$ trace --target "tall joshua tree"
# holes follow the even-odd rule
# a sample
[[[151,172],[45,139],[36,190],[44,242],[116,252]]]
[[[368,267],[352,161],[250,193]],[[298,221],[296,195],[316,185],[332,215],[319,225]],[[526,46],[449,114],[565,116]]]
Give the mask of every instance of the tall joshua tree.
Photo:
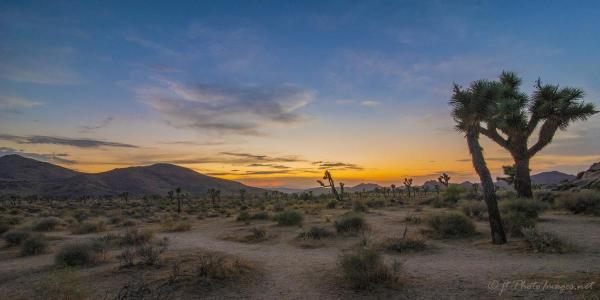
[[[442,184],[447,188],[449,184],[449,181],[451,178],[448,174],[444,173],[442,175],[438,177],[438,181]]]
[[[471,84],[470,88],[465,90],[457,85],[454,86],[453,93],[450,103],[452,107],[452,115],[456,123],[456,129],[460,132],[464,133],[471,156],[474,168],[480,178],[487,207],[493,244],[502,244],[506,243],[506,237],[498,208],[493,179],[484,159],[483,150],[479,142],[479,138],[481,129],[481,124],[489,114],[492,107],[491,100],[494,90],[489,88],[494,84],[484,81],[476,81]]]
[[[513,158],[515,165],[515,175],[514,186],[519,196],[532,198],[532,191],[529,164],[532,157],[552,142],[554,136],[558,130],[566,130],[572,122],[586,120],[598,112],[593,103],[583,103],[584,91],[578,88],[566,87],[561,88],[557,85],[543,84],[538,80],[530,97],[520,91],[521,79],[513,72],[503,72],[497,81],[490,82],[492,101],[491,110],[485,121],[486,127],[479,126],[479,132],[492,140],[508,151]],[[528,140],[540,125],[537,140],[529,147]]]
[[[407,193],[407,194],[410,199],[411,193],[411,188],[413,181],[413,179],[411,178],[405,178],[403,183],[404,183]]]
[[[341,201],[342,200],[336,189],[334,181],[329,171],[327,169],[324,174],[323,180],[327,180],[328,181],[328,185],[324,184],[321,180],[317,180],[317,181],[321,186],[326,188],[329,187],[331,188],[333,194],[337,201]]]

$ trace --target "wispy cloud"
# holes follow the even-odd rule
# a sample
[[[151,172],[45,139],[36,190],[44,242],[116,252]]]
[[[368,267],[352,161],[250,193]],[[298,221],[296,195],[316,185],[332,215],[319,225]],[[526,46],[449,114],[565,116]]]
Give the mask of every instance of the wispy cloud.
[[[65,153],[34,153],[16,149],[8,147],[0,147],[0,156],[16,154],[26,157],[42,161],[63,164],[75,164],[76,161],[64,158],[70,156]]]
[[[0,140],[3,140],[15,142],[19,144],[49,144],[70,146],[82,148],[116,147],[125,148],[138,148],[137,146],[129,144],[82,138],[83,139],[48,136],[37,135],[27,136],[19,136],[3,134],[0,134]]]
[[[361,102],[361,105],[367,107],[374,107],[379,105],[380,103],[380,102],[372,100],[366,100]]]
[[[94,125],[85,125],[78,127],[80,128],[79,132],[82,133],[88,133],[108,126],[114,119],[114,118],[109,116],[100,121],[98,124]]]
[[[34,101],[19,97],[13,96],[0,95],[0,109],[12,109],[29,108],[38,106],[42,105],[40,102]]]
[[[342,170],[346,169],[347,170],[362,170],[363,168],[355,164],[350,163],[338,162],[320,161],[316,161],[311,164],[316,165],[320,168],[318,169]]]
[[[226,152],[220,152],[224,155],[237,157],[241,158],[250,162],[299,162],[304,160],[296,156],[285,156],[275,157],[264,155],[259,155],[246,153]]]
[[[290,169],[290,167],[289,166],[274,164],[252,163],[254,164],[249,164],[248,167],[267,167],[277,169]]]
[[[256,135],[264,134],[263,130],[268,126],[277,124],[281,125],[298,123],[305,118],[297,111],[311,101],[313,97],[313,92],[291,84],[268,86],[242,85],[211,85],[207,84],[185,85],[178,82],[160,78],[158,86],[139,87],[134,90],[140,100],[159,112],[164,116],[169,124],[177,128],[189,128],[223,134]]]

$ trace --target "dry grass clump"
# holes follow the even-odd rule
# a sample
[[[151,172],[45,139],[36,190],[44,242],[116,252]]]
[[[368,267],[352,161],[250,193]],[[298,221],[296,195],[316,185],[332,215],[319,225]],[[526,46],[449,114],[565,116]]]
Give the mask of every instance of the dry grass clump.
[[[499,206],[504,227],[507,233],[508,233],[513,237],[518,237],[522,236],[521,228],[531,228],[536,226],[537,220],[540,213],[545,209],[547,205],[539,200],[520,198],[510,198],[501,201]]]
[[[291,211],[286,211],[277,213],[273,218],[280,226],[296,226],[301,224],[304,218],[302,214],[299,212],[289,210]]]
[[[524,239],[532,250],[537,253],[564,253],[572,251],[573,247],[562,239],[555,233],[550,231],[539,231],[535,228],[522,228],[521,230]]]
[[[350,213],[343,216],[334,222],[334,226],[338,234],[356,234],[361,231],[365,230],[368,228],[367,224],[362,215],[354,213]]]
[[[71,270],[67,268],[51,270],[47,275],[37,282],[33,283],[33,299],[58,300],[65,300],[88,299],[91,297],[91,292],[89,287],[85,285],[83,281]]]
[[[339,260],[339,264],[344,282],[354,289],[369,289],[379,285],[396,286],[399,282],[399,273],[401,265],[396,262],[392,268],[385,265],[381,256],[377,251],[371,248],[361,248],[352,253],[342,255]]]
[[[69,244],[64,246],[60,249],[55,258],[55,264],[59,266],[75,267],[76,266],[89,266],[94,265],[102,261],[102,249],[98,248],[97,246],[90,242],[84,242],[80,243]]]
[[[118,246],[136,246],[145,244],[151,242],[154,238],[154,232],[147,230],[130,229],[125,231],[124,235],[118,237]]]
[[[192,227],[190,222],[186,220],[178,221],[176,221],[169,219],[161,223],[161,228],[163,231],[170,232],[183,232],[191,230],[191,226]]]
[[[14,246],[20,245],[21,243],[32,235],[32,231],[22,230],[9,230],[2,235],[2,237],[5,241],[9,247]]]
[[[458,203],[459,208],[465,215],[471,218],[479,220],[483,220],[487,219],[487,214],[488,212],[487,207],[484,201],[472,200],[460,200]]]
[[[427,224],[432,231],[432,235],[438,238],[463,238],[472,236],[476,234],[475,225],[471,219],[461,213],[453,212],[448,212],[446,213],[439,213],[430,215],[427,219]]]
[[[313,226],[307,231],[302,232],[299,234],[299,238],[307,240],[310,239],[314,240],[318,240],[332,236],[333,236],[333,233],[324,228],[315,226]]]
[[[106,230],[106,224],[101,220],[98,220],[94,221],[85,221],[72,225],[70,229],[72,234],[84,234],[101,232]]]
[[[398,253],[415,252],[421,251],[426,249],[427,245],[425,241],[422,237],[418,237],[413,235],[407,235],[408,227],[405,227],[404,233],[401,235],[385,239],[381,244],[383,248],[389,251],[398,252]]]
[[[167,249],[169,245],[169,241],[166,237],[154,243],[150,242],[139,244],[135,247],[128,247],[121,252],[117,257],[120,262],[121,267],[129,267],[133,266],[137,264],[149,266],[154,266],[159,265],[161,260],[161,256]]]
[[[210,284],[214,281],[237,281],[252,273],[255,267],[252,263],[238,257],[217,252],[208,252],[200,255],[194,263],[194,275],[197,280],[202,283],[206,283]]]
[[[21,250],[20,252],[21,256],[31,256],[41,254],[46,252],[48,248],[48,242],[45,237],[39,234],[31,235],[22,242],[21,246]]]
[[[32,229],[35,231],[52,231],[65,224],[65,221],[57,217],[56,217],[50,216],[52,217],[46,217],[40,220],[36,223],[33,225]]]

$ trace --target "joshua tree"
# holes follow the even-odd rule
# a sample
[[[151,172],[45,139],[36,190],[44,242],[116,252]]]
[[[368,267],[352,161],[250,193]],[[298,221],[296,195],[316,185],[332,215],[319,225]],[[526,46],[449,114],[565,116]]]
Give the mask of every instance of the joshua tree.
[[[411,178],[406,178],[404,179],[404,183],[407,193],[407,194],[410,199],[411,193],[411,188],[413,181],[413,179]]]
[[[180,197],[181,192],[181,188],[179,187],[178,186],[175,190],[177,201],[177,211],[179,215],[181,212],[181,195]]]
[[[502,244],[506,243],[506,237],[498,208],[494,185],[490,172],[486,164],[482,148],[479,142],[479,137],[481,130],[481,124],[490,113],[490,90],[489,86],[493,84],[486,81],[476,81],[471,84],[470,88],[465,90],[455,84],[452,97],[450,103],[452,107],[452,116],[456,123],[456,129],[460,132],[464,133],[471,156],[474,168],[480,178],[487,207],[493,244]]]
[[[129,193],[127,192],[122,192],[120,196],[127,205],[128,201]]]
[[[172,190],[170,191],[168,191],[168,195],[170,202],[171,205],[173,202],[174,195],[174,191]]]
[[[513,185],[515,181],[515,166],[513,165],[511,166],[502,166],[503,170],[503,173],[508,177],[497,177],[497,180],[500,181],[504,181],[510,185]]]
[[[448,174],[444,173],[442,175],[438,177],[438,181],[444,185],[447,188],[449,184],[449,181],[451,178]]]
[[[239,190],[240,196],[240,202],[243,204],[245,201],[246,190],[245,189],[241,189]]]
[[[439,195],[440,191],[439,185],[435,184],[434,187],[435,190],[437,195]]]
[[[341,202],[341,199],[335,187],[335,184],[333,179],[329,171],[327,169],[324,174],[323,180],[328,180],[329,185],[325,185],[321,180],[317,180],[317,181],[321,186],[326,188],[329,187],[331,188],[333,194],[336,199],[336,200]]]
[[[215,207],[216,203],[217,198],[218,199],[220,200],[220,195],[221,191],[213,188],[209,188],[208,191],[209,196],[211,199],[212,206]]]
[[[395,184],[391,184],[392,199],[393,197],[393,199],[397,198],[395,196],[396,189],[396,185]]]
[[[531,198],[532,194],[529,164],[531,158],[550,143],[558,130],[566,130],[571,123],[579,120],[584,121],[598,112],[593,103],[583,103],[584,91],[578,88],[566,87],[560,89],[558,85],[544,84],[538,79],[534,87],[533,94],[529,97],[519,90],[521,79],[513,72],[503,72],[500,76],[498,81],[481,81],[486,87],[490,102],[487,113],[482,121],[487,126],[483,127],[479,123],[477,132],[486,136],[508,151],[511,155],[515,164],[515,174],[514,185],[519,196]],[[528,146],[528,140],[540,124],[537,141],[532,145]]]
[[[340,187],[340,200],[343,200],[344,196],[344,187],[346,185],[342,182],[339,183]]]

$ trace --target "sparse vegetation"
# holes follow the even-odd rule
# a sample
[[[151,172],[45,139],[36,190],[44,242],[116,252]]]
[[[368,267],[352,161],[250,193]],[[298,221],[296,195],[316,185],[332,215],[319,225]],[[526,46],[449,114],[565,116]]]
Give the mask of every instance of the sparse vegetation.
[[[392,286],[400,282],[398,275],[400,268],[398,264],[391,268],[385,265],[380,255],[376,250],[369,248],[362,248],[354,252],[340,256],[340,266],[342,275],[345,282],[353,289],[368,289],[381,284]]]
[[[556,233],[547,231],[539,231],[535,228],[527,228],[525,227],[521,229],[523,237],[530,247],[534,252],[547,253],[564,253],[568,252],[572,250],[572,246],[559,237]]]
[[[57,254],[55,258],[55,264],[61,266],[75,267],[78,266],[88,266],[96,264],[101,261],[100,250],[91,243],[87,242],[81,242],[79,243],[69,244],[62,247]]]
[[[299,235],[300,238],[305,239],[319,240],[323,238],[329,237],[333,235],[333,233],[324,228],[320,227],[313,226],[307,231],[301,232]]]
[[[73,234],[84,234],[101,232],[105,230],[106,228],[105,223],[102,221],[98,220],[96,221],[84,221],[73,225],[70,229]]]
[[[274,217],[274,220],[281,226],[296,226],[301,224],[304,218],[301,213],[300,213],[296,211],[283,211],[285,212],[281,212],[277,213]]]
[[[35,231],[51,231],[57,229],[59,226],[64,224],[65,222],[61,219],[57,217],[47,217],[40,220],[34,225],[32,229]]]
[[[367,229],[367,225],[365,220],[363,216],[359,214],[351,213],[353,214],[348,214],[343,216],[334,222],[334,226],[337,232],[341,234],[355,234],[363,230]]]
[[[487,217],[487,207],[483,201],[471,200],[462,200],[458,203],[461,211],[466,215],[474,219],[481,220],[485,220]]]
[[[48,248],[48,242],[42,235],[36,234],[35,235],[31,235],[22,242],[20,254],[23,256],[31,256],[41,254],[46,252]]]
[[[25,240],[31,236],[33,234],[29,231],[23,230],[11,230],[9,231],[8,231],[3,234],[3,238],[6,242],[8,246],[15,246],[19,245]]]
[[[472,220],[471,220],[462,213],[452,212],[447,213],[439,213],[431,215],[427,218],[427,224],[432,229],[434,236],[441,238],[463,238],[472,236],[476,234],[475,226]]]
[[[587,214],[591,215],[600,216],[600,193],[596,191],[590,190],[584,190],[576,192],[564,192],[559,195],[556,199],[557,207],[568,210],[572,213],[577,214]]]
[[[33,291],[34,299],[61,300],[90,299],[91,295],[90,287],[85,285],[83,280],[72,270],[67,268],[58,269],[52,270],[37,282],[33,283]]]

